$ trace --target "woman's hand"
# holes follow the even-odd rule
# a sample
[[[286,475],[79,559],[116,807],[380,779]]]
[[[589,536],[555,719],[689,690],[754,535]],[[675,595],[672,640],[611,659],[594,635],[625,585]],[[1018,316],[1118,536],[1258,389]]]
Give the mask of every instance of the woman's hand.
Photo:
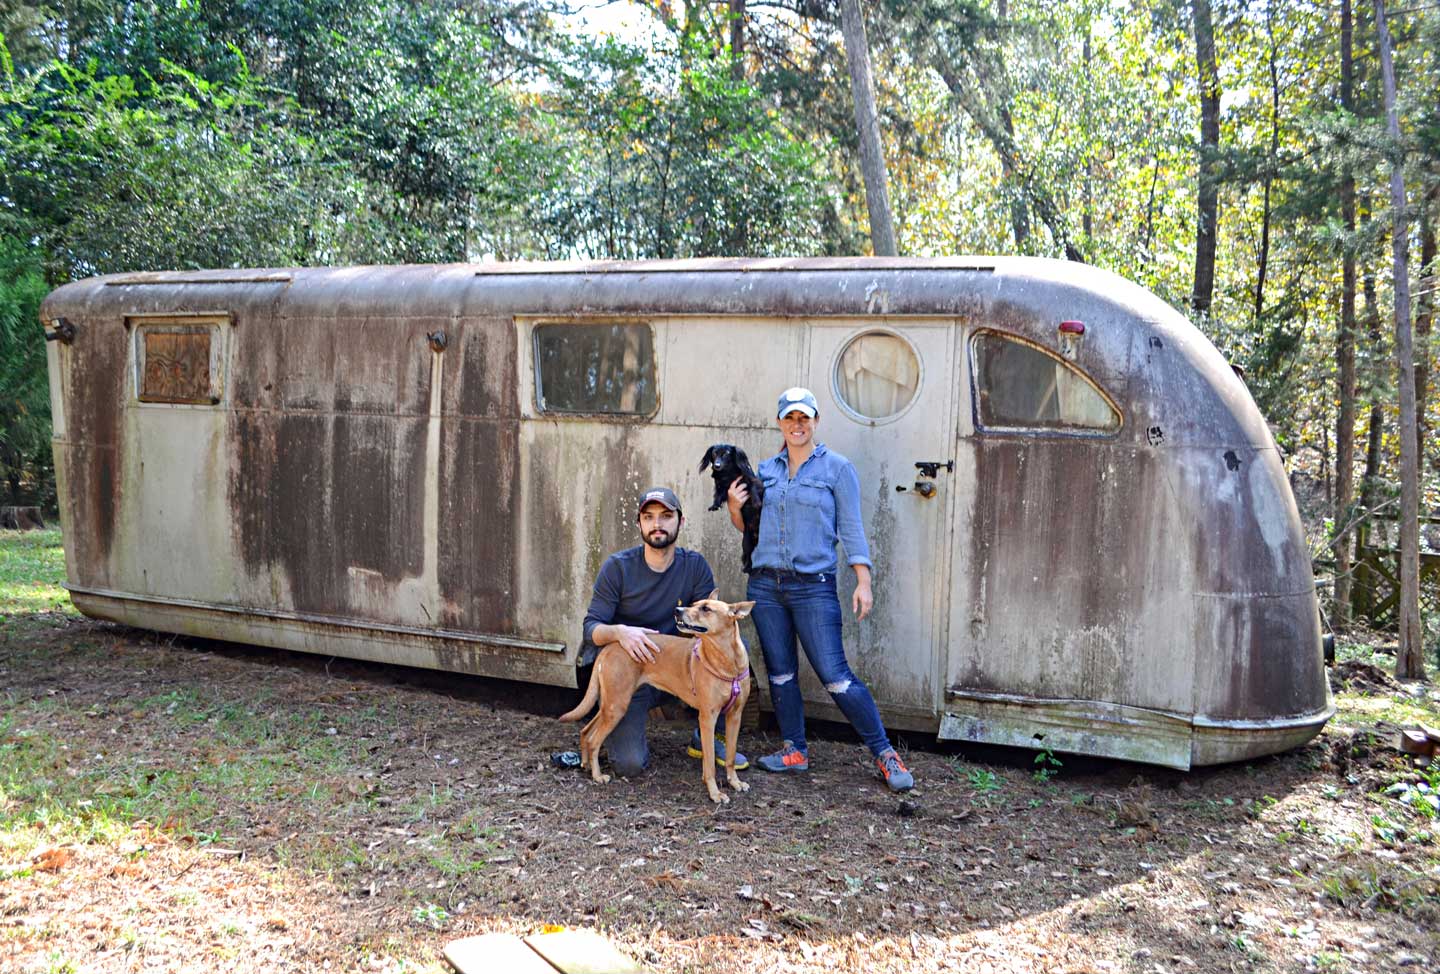
[[[853,566],[857,576],[857,583],[852,598],[852,608],[858,620],[864,620],[873,607],[873,599],[870,567],[858,564]]]
[[[732,522],[737,529],[743,531],[744,525],[741,509],[743,505],[749,498],[748,490],[742,478],[737,477],[735,481],[731,484],[727,492],[727,505]]]

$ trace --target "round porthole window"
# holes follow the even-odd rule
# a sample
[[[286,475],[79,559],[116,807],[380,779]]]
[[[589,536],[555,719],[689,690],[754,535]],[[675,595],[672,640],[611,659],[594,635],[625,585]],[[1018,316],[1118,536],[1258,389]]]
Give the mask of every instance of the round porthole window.
[[[915,397],[920,379],[920,363],[911,345],[898,335],[886,332],[870,332],[856,337],[843,350],[838,360],[835,383],[838,399],[849,411],[865,419],[880,420],[896,415],[905,409]]]

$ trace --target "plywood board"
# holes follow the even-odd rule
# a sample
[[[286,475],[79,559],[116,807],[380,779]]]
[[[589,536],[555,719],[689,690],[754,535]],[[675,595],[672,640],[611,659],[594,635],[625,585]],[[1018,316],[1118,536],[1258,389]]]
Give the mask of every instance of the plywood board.
[[[524,941],[563,974],[645,974],[644,969],[621,952],[606,939],[593,931],[579,930],[569,930],[555,933],[533,935]]]
[[[444,948],[446,959],[461,974],[556,974],[555,968],[537,953],[519,937],[511,934],[497,933],[466,938],[452,942]]]

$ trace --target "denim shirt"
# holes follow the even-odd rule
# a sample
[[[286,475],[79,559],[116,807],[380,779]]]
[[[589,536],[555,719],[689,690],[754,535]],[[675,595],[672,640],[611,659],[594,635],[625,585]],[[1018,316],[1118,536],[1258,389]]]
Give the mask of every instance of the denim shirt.
[[[812,455],[803,462],[792,480],[789,475],[787,450],[761,463],[756,472],[765,488],[758,542],[752,557],[753,568],[782,569],[805,573],[833,573],[837,570],[836,541],[843,542],[849,565],[873,566],[861,518],[859,480],[853,464],[842,455],[828,450],[824,444],[817,444]]]

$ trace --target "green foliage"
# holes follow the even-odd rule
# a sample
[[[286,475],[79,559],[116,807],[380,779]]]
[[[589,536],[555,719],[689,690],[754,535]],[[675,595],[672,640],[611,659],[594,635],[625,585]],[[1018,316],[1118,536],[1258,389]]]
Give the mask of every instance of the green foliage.
[[[39,306],[48,288],[40,270],[34,249],[16,236],[0,235],[0,474],[12,505],[29,500],[47,507],[53,503],[53,476],[50,457],[50,419],[45,344],[39,322]]]
[[[987,795],[1003,789],[1003,782],[996,773],[987,769],[973,768],[967,772],[967,781],[975,792],[982,795]]]
[[[732,78],[728,58],[682,39],[674,46],[646,52],[614,42],[578,45],[577,73],[568,78],[559,109],[569,128],[569,182],[542,201],[549,255],[617,258],[805,254],[821,247],[823,189],[817,154],[789,132],[777,113],[765,105],[752,85]]]
[[[1036,754],[1033,761],[1035,768],[1033,775],[1036,781],[1043,784],[1048,782],[1058,774],[1063,767],[1063,762],[1050,748],[1044,747]]]
[[[52,280],[126,270],[298,264],[345,248],[352,199],[323,146],[276,123],[245,75],[238,89],[227,89],[173,65],[165,80],[101,74],[94,60],[79,70],[58,62],[0,91],[0,196],[12,218],[36,229]]]

